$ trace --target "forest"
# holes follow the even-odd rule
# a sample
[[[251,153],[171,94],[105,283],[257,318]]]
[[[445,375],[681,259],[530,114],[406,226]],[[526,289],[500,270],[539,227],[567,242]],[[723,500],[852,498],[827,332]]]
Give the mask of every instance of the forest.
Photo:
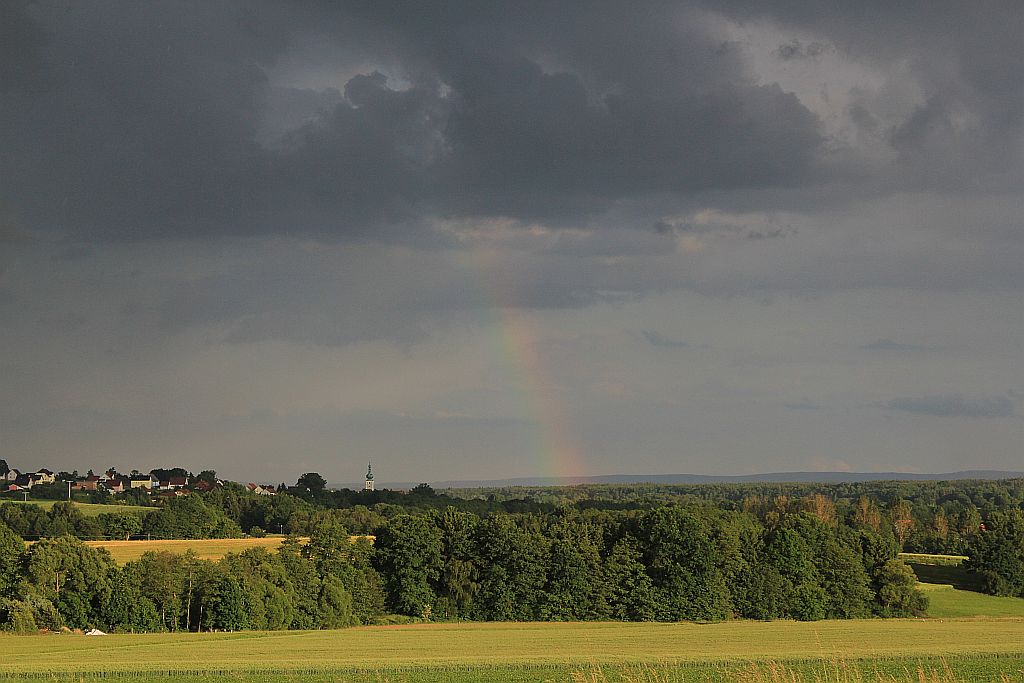
[[[420,486],[408,492],[340,492],[294,487],[273,497],[259,497],[234,484],[168,501],[144,515],[123,510],[87,518],[71,503],[57,503],[48,510],[29,504],[0,503],[0,625],[13,631],[94,627],[112,631],[309,629],[410,620],[551,620],[718,621],[732,619],[800,619],[910,616],[927,613],[927,598],[916,589],[914,573],[896,554],[915,549],[966,555],[989,593],[1024,596],[1024,518],[1021,480],[998,482],[897,482],[833,485],[739,485],[700,487],[581,487],[533,492],[493,491],[468,499]],[[266,534],[268,530],[291,535],[278,553],[255,548],[216,562],[158,552],[117,567],[105,550],[86,547],[81,538],[209,538]]]

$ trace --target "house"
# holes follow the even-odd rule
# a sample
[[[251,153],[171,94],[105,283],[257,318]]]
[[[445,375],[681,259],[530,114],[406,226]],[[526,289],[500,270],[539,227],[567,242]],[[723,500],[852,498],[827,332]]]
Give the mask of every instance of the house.
[[[257,495],[268,496],[276,495],[276,492],[272,485],[265,487],[261,485],[253,483],[249,483],[246,488],[251,492]]]
[[[18,475],[11,486],[18,486],[17,490],[26,490],[31,488],[37,482],[34,474],[23,473]]]
[[[9,482],[13,482],[22,474],[19,470],[15,469],[10,469],[5,476],[4,479]]]
[[[51,484],[56,483],[56,477],[54,473],[46,468],[43,468],[34,473],[35,483],[44,484]]]
[[[131,489],[144,488],[150,491],[153,487],[153,478],[149,475],[143,475],[139,476],[132,476],[129,480],[129,486]]]
[[[99,483],[99,486],[111,493],[123,493],[125,490],[125,479],[108,479],[107,481]]]
[[[188,485],[188,477],[172,477],[168,479],[159,481],[158,485],[158,489],[162,491],[171,491],[181,489]]]
[[[99,489],[100,477],[92,475],[75,482],[73,488],[79,491],[95,491]]]

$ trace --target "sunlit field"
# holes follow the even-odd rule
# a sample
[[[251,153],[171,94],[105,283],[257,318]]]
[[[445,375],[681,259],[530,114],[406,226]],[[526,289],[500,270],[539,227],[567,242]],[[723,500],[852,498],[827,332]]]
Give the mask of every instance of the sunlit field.
[[[994,617],[1013,617],[1024,618],[1024,598],[994,596],[972,591],[956,589],[952,585],[932,584],[919,584],[930,600],[928,614],[930,618],[969,617],[975,616]]]
[[[735,680],[742,675],[770,675],[773,666],[813,681],[818,672],[845,670],[868,681],[877,672],[908,677],[921,668],[953,677],[934,680],[998,680],[1001,674],[1017,676],[1024,667],[1024,619],[870,620],[810,622],[730,622],[713,624],[537,623],[428,624],[356,628],[337,631],[119,635],[92,637],[74,635],[0,636],[0,675],[23,677],[58,675],[88,679],[105,676],[113,667],[150,681],[213,676],[210,680],[373,680],[403,681],[536,680]],[[658,678],[635,678],[648,673]]]
[[[152,551],[184,554],[190,550],[200,559],[219,560],[229,553],[240,553],[250,548],[261,547],[270,550],[277,550],[285,539],[277,535],[277,537],[185,540],[117,540],[85,541],[89,546],[107,549],[119,565],[140,558],[144,553]]]

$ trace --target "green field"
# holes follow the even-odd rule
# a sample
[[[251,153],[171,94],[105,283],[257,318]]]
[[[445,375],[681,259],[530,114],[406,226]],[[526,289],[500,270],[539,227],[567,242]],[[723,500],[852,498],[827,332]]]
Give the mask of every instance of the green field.
[[[133,512],[142,514],[146,514],[152,512],[158,508],[141,506],[110,504],[98,504],[74,502],[74,505],[86,516],[96,516],[103,513],[124,512]],[[21,504],[36,505],[47,510],[59,502],[67,502],[65,501],[43,500],[0,499],[0,502]]]
[[[923,584],[918,585],[929,598],[930,604],[928,613],[931,618],[949,618],[982,616],[987,617],[1011,617],[1024,618],[1024,598],[994,596],[967,590],[956,589],[953,585]]]
[[[947,620],[865,620],[809,622],[729,622],[712,624],[534,623],[429,624],[356,628],[339,631],[121,635],[90,637],[74,635],[0,636],[0,677],[36,680],[86,680],[125,675],[145,681],[212,680],[321,681],[592,681],[719,681],[1002,680],[1024,680],[1024,619],[951,619]]]
[[[898,553],[899,558],[908,563],[912,563],[945,566],[959,566],[969,558],[967,556],[959,555],[929,554],[921,553]]]

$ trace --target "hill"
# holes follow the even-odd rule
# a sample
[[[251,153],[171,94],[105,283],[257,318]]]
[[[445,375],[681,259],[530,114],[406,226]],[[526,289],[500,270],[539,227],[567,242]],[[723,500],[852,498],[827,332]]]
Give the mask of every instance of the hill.
[[[636,484],[641,483],[664,484],[780,483],[837,483],[883,481],[944,481],[967,480],[994,480],[1024,478],[1024,472],[991,470],[969,470],[947,473],[863,472],[829,472],[807,471],[767,473],[744,475],[650,474],[622,474],[570,477],[529,477],[486,480],[448,480],[429,482],[434,489],[498,488],[520,486],[568,486],[586,484]],[[410,489],[420,482],[378,482],[378,488]],[[347,483],[339,486],[356,490],[362,489],[362,483]]]

